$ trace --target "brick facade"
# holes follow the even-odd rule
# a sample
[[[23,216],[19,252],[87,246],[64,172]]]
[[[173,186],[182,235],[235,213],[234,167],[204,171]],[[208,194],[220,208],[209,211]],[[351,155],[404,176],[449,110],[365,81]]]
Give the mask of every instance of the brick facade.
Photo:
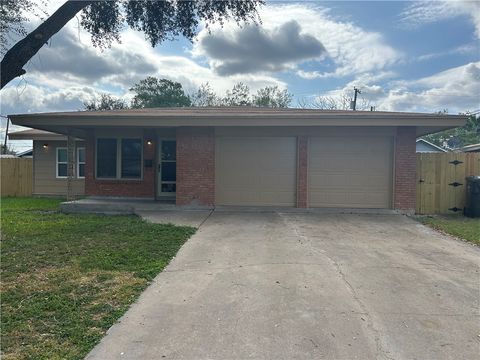
[[[95,138],[93,132],[89,132],[86,141],[85,187],[85,194],[89,196],[107,196],[118,197],[155,198],[155,149],[156,139],[144,135],[143,141],[143,176],[142,180],[103,180],[95,178]],[[145,160],[152,160],[152,167],[144,167]],[[148,145],[146,140],[152,140],[152,144]]]
[[[213,128],[191,127],[181,127],[177,129],[176,139],[177,141],[177,170],[176,205],[184,205],[215,206],[215,137]]]
[[[398,127],[395,141],[394,172],[395,176],[394,185],[394,209],[396,209],[408,212],[414,212],[416,203],[416,127]]]
[[[308,208],[308,136],[299,136],[297,139],[297,191],[296,204],[297,208]]]
[[[215,142],[214,127],[180,127],[176,129],[177,151],[177,178],[176,205],[193,205],[214,207],[215,203]],[[155,175],[155,150],[157,139],[149,137],[147,130],[143,137],[144,160],[152,160],[153,166],[143,168],[143,180],[101,180],[95,179],[95,138],[92,131],[88,135],[86,141],[85,194],[89,196],[109,196],[155,198],[156,188]],[[398,127],[395,139],[393,209],[409,212],[413,212],[415,208],[416,194],[416,164],[415,147],[416,131],[415,127]],[[297,136],[297,193],[296,206],[300,208],[308,208],[308,136]],[[148,145],[146,140],[152,140],[153,144]]]

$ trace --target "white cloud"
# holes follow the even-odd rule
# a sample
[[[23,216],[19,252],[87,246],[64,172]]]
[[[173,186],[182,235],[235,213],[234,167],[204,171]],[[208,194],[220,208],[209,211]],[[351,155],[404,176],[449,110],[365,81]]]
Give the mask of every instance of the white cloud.
[[[451,0],[449,1],[429,1],[413,2],[401,15],[402,22],[407,26],[418,27],[424,24],[432,23],[461,16],[465,16],[469,18],[475,28],[476,37],[480,39],[480,2],[476,1]]]
[[[479,53],[480,49],[478,44],[474,43],[465,44],[448,50],[432,53],[425,54],[417,57],[412,61],[427,61],[445,56],[458,55],[462,55]]]
[[[480,62],[476,62],[453,68],[418,80],[406,82],[399,82],[388,94],[382,102],[381,106],[386,110],[394,110],[401,109],[404,111],[438,111],[448,109],[452,113],[477,110],[480,106]]]
[[[2,112],[6,114],[19,113],[28,113],[37,112],[56,111],[79,110],[83,108],[83,102],[89,100],[94,96],[99,94],[98,90],[92,87],[87,86],[79,87],[67,87],[63,89],[57,89],[50,91],[44,87],[30,84],[23,87],[17,87],[11,86],[3,89],[1,98]]]
[[[130,29],[125,30],[122,34],[122,42],[103,51],[93,48],[87,33],[83,32],[79,35],[74,23],[70,23],[52,38],[50,44],[41,49],[27,66],[27,74],[21,79],[16,79],[2,90],[2,114],[34,112],[76,110],[83,109],[83,103],[102,92],[107,92],[130,99],[132,95],[127,91],[136,82],[148,76],[170,79],[181,83],[187,92],[193,92],[203,83],[209,82],[214,90],[222,94],[237,82],[241,81],[247,84],[254,91],[264,86],[277,85],[283,88],[287,85],[273,76],[261,75],[242,75],[223,77],[216,74],[209,68],[200,65],[188,57],[176,55],[164,55],[157,49],[152,48],[144,39],[143,35]]]
[[[353,96],[353,87],[355,86],[363,92],[359,97],[359,103],[368,104],[368,106],[375,106],[377,111],[437,112],[446,109],[452,114],[480,109],[480,61],[453,68],[417,80],[405,81],[390,81],[384,84],[377,82],[379,78],[365,76],[359,77],[343,87],[320,94],[320,96],[329,97],[340,99],[345,95]]]
[[[387,44],[381,34],[367,31],[352,23],[338,20],[333,18],[326,9],[306,4],[295,4],[279,5],[275,4],[264,8],[260,13],[264,30],[271,32],[288,22],[295,21],[301,25],[302,32],[314,37],[323,44],[327,52],[326,57],[333,61],[336,70],[330,71],[310,71],[298,70],[297,74],[303,78],[310,79],[333,76],[337,77],[348,76],[367,72],[383,70],[400,61],[404,57],[401,53]],[[219,32],[224,33],[238,32],[243,31],[234,24],[228,22],[223,30],[218,25],[210,29],[212,35],[205,29],[200,32],[200,39],[210,36],[216,36]],[[194,44],[193,54],[198,56],[206,53],[202,47],[202,40]],[[213,68],[218,64],[212,59],[210,64]]]
[[[285,22],[279,26],[268,30],[261,26],[249,25],[242,28],[236,28],[225,31],[217,31],[211,34],[201,33],[196,49],[198,55],[203,55],[210,59],[210,66],[220,75],[263,73],[271,73],[293,68],[298,64],[311,59],[321,59],[324,55],[325,49],[319,40],[303,31],[299,23],[293,19]]]

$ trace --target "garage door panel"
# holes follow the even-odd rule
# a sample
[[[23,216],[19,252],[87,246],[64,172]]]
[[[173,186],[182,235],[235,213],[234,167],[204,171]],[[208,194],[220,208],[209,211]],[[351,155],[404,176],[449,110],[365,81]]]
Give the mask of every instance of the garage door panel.
[[[266,189],[270,189],[274,191],[291,192],[292,190],[292,174],[279,174],[277,175],[266,175],[259,178],[259,184],[262,188]]]
[[[392,168],[392,156],[393,140],[388,137],[339,137],[325,138],[319,137],[310,139],[309,148],[309,193],[310,207],[350,207],[391,208]]]
[[[290,191],[280,192],[269,192],[268,191],[260,193],[260,200],[263,205],[270,206],[291,206],[294,204],[295,198]]]
[[[234,205],[257,206],[263,205],[282,206],[291,206],[295,205],[296,171],[296,138],[273,138],[217,137],[216,142],[216,204],[221,205]]]
[[[335,174],[331,174],[311,176],[310,179],[310,189],[313,190],[336,190],[334,189],[345,191],[346,186],[352,189],[359,188],[381,191],[388,191],[389,187],[385,182],[385,177],[380,175],[379,176],[371,175],[351,174],[347,176],[344,174]]]
[[[384,208],[385,200],[384,200],[388,193],[382,192],[376,193],[378,192],[358,193],[352,192],[348,194],[341,191],[331,191],[314,194],[309,200],[313,203],[321,203],[323,207],[338,207],[361,208]]]

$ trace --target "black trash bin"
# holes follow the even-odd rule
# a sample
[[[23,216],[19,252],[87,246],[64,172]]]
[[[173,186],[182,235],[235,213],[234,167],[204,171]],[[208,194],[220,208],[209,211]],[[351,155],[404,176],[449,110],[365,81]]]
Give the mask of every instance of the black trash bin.
[[[468,217],[475,218],[480,217],[480,176],[470,176],[466,178],[466,205],[464,209],[464,215]]]

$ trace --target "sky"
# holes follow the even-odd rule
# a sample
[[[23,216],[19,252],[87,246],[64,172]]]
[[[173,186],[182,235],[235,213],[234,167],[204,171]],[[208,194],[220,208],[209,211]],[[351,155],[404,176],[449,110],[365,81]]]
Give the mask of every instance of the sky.
[[[214,25],[208,32],[202,25],[193,44],[183,38],[165,42],[153,49],[142,34],[127,28],[122,31],[120,43],[102,51],[93,47],[88,33],[80,28],[75,18],[49,41],[26,66],[27,74],[13,81],[0,92],[0,115],[56,111],[81,110],[84,103],[104,92],[128,99],[133,98],[129,89],[135,83],[149,75],[181,82],[187,93],[193,93],[201,84],[208,83],[220,95],[240,81],[248,85],[253,92],[262,87],[275,85],[289,90],[294,96],[291,106],[296,107],[323,97],[353,97],[353,87],[360,88],[359,103],[383,111],[434,112],[446,110],[452,114],[480,110],[480,1],[299,1],[268,1],[260,10],[261,25],[238,25],[227,22],[223,28]],[[14,148],[20,152],[31,145],[27,142],[11,142]],[[48,13],[55,11],[64,1],[48,1]],[[3,138],[6,121],[2,118],[0,134]]]

